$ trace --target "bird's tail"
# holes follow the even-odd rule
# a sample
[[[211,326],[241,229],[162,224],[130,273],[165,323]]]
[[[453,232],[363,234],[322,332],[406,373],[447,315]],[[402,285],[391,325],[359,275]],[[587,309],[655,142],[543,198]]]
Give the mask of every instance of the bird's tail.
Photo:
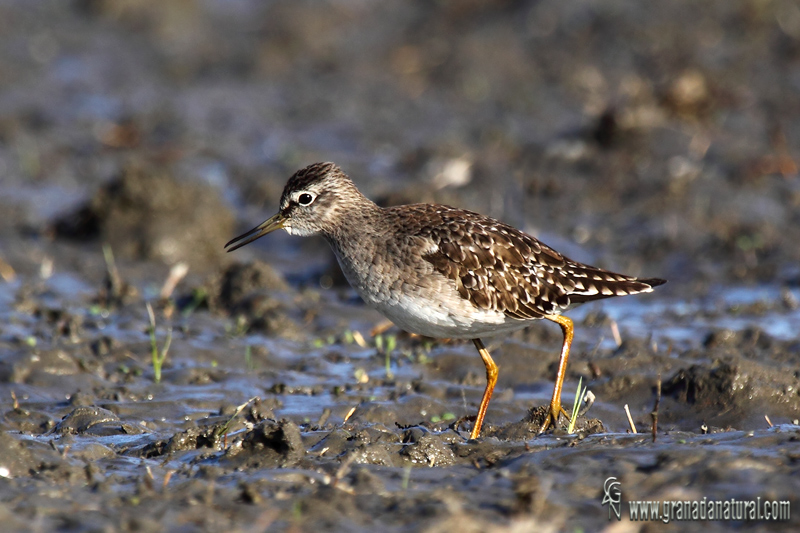
[[[666,280],[655,278],[639,278],[610,272],[585,265],[575,263],[569,266],[570,278],[574,285],[569,292],[570,303],[579,303],[616,296],[620,296],[651,292],[654,287],[664,284]]]

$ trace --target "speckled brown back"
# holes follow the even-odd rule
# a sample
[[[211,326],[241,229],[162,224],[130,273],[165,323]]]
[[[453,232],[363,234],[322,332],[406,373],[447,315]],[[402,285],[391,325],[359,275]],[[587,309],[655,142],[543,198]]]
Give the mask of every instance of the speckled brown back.
[[[513,318],[530,319],[559,313],[572,304],[610,297],[651,291],[653,287],[665,282],[659,279],[639,280],[633,277],[614,273],[573,261],[534,238],[512,227],[480,214],[439,205],[420,204],[411,206],[403,206],[408,228],[414,227],[418,234],[432,239],[438,248],[423,256],[436,270],[455,282],[459,294],[480,308],[500,311]]]

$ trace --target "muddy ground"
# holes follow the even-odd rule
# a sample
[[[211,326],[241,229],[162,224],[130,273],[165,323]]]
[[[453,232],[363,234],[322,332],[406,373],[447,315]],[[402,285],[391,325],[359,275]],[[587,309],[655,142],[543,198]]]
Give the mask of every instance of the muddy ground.
[[[671,524],[628,521],[629,500],[789,500],[795,528],[800,514],[800,245],[800,9],[794,1],[651,2],[459,1],[427,2],[169,2],[84,0],[53,2],[27,0],[0,5],[0,425],[0,516],[7,531],[530,531],[787,529],[787,522],[734,520]],[[535,421],[550,394],[561,337],[556,325],[544,323],[487,343],[501,369],[481,439],[467,440],[485,381],[482,364],[471,343],[413,338],[394,328],[372,335],[384,323],[344,282],[324,241],[276,234],[227,256],[222,244],[271,215],[289,174],[320,159],[337,161],[367,194],[385,205],[431,200],[483,212],[523,228],[575,259],[627,273],[670,280],[652,294],[580,306],[563,399],[570,407],[580,379],[597,398],[572,435],[563,428],[537,436]],[[623,521],[610,520],[602,486],[610,475],[621,482]],[[153,361],[153,332],[156,353],[168,348],[160,373]],[[651,429],[660,383],[656,435]],[[639,433],[632,433],[624,405]]]

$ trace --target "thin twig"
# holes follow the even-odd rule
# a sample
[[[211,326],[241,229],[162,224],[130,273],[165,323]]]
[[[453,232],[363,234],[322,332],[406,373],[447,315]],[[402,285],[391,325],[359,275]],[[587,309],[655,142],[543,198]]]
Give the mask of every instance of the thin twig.
[[[612,320],[610,325],[613,337],[618,348],[622,345],[622,339],[617,322]]]
[[[586,390],[583,399],[584,405],[578,413],[578,417],[585,416],[586,414],[593,405],[596,399],[595,394],[590,390]]]
[[[7,282],[13,282],[16,278],[16,273],[12,266],[6,262],[0,256],[0,276],[3,280]]]
[[[624,408],[630,427],[631,431],[634,435],[638,433],[637,431],[630,412],[628,404],[624,404]]]
[[[661,397],[661,373],[659,372],[657,380],[656,389],[656,398],[653,410],[651,413],[652,421],[652,442],[656,442],[657,435],[658,415]]]
[[[167,489],[167,486],[171,478],[175,472],[174,470],[168,470],[165,474],[162,485],[162,493],[165,493]]]
[[[118,300],[121,296],[123,283],[116,264],[112,248],[109,244],[104,244],[102,248],[103,253],[106,266],[106,288],[108,292],[106,305],[109,305],[109,301],[114,300]]]
[[[322,428],[327,422],[327,421],[331,414],[331,409],[327,408],[325,408],[322,413],[316,424],[317,427]]]
[[[363,336],[358,330],[354,330],[353,332],[352,330],[352,335],[355,342],[359,347],[364,348],[368,347],[368,344]]]
[[[187,264],[183,262],[179,262],[171,267],[169,274],[162,287],[159,295],[160,299],[165,300],[171,297],[172,294],[180,281],[187,275],[189,268]]]

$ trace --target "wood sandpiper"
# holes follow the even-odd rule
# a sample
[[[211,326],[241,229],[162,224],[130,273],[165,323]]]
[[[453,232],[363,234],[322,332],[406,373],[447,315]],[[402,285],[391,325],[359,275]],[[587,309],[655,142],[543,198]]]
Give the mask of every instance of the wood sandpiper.
[[[563,333],[563,341],[549,413],[539,432],[556,425],[562,412],[561,394],[573,333],[573,322],[561,313],[576,304],[610,297],[649,292],[666,281],[657,278],[643,279],[610,272],[571,260],[526,233],[488,217],[476,213],[442,205],[418,204],[382,208],[365,197],[341,169],[332,163],[316,163],[296,172],[286,183],[276,215],[225,245],[229,253],[279,228],[298,236],[321,235],[329,242],[348,281],[364,301],[406,331],[433,338],[472,339],[486,367],[487,383],[470,437],[477,439],[497,380],[498,368],[480,338],[526,328],[532,321],[545,318],[560,325]]]

